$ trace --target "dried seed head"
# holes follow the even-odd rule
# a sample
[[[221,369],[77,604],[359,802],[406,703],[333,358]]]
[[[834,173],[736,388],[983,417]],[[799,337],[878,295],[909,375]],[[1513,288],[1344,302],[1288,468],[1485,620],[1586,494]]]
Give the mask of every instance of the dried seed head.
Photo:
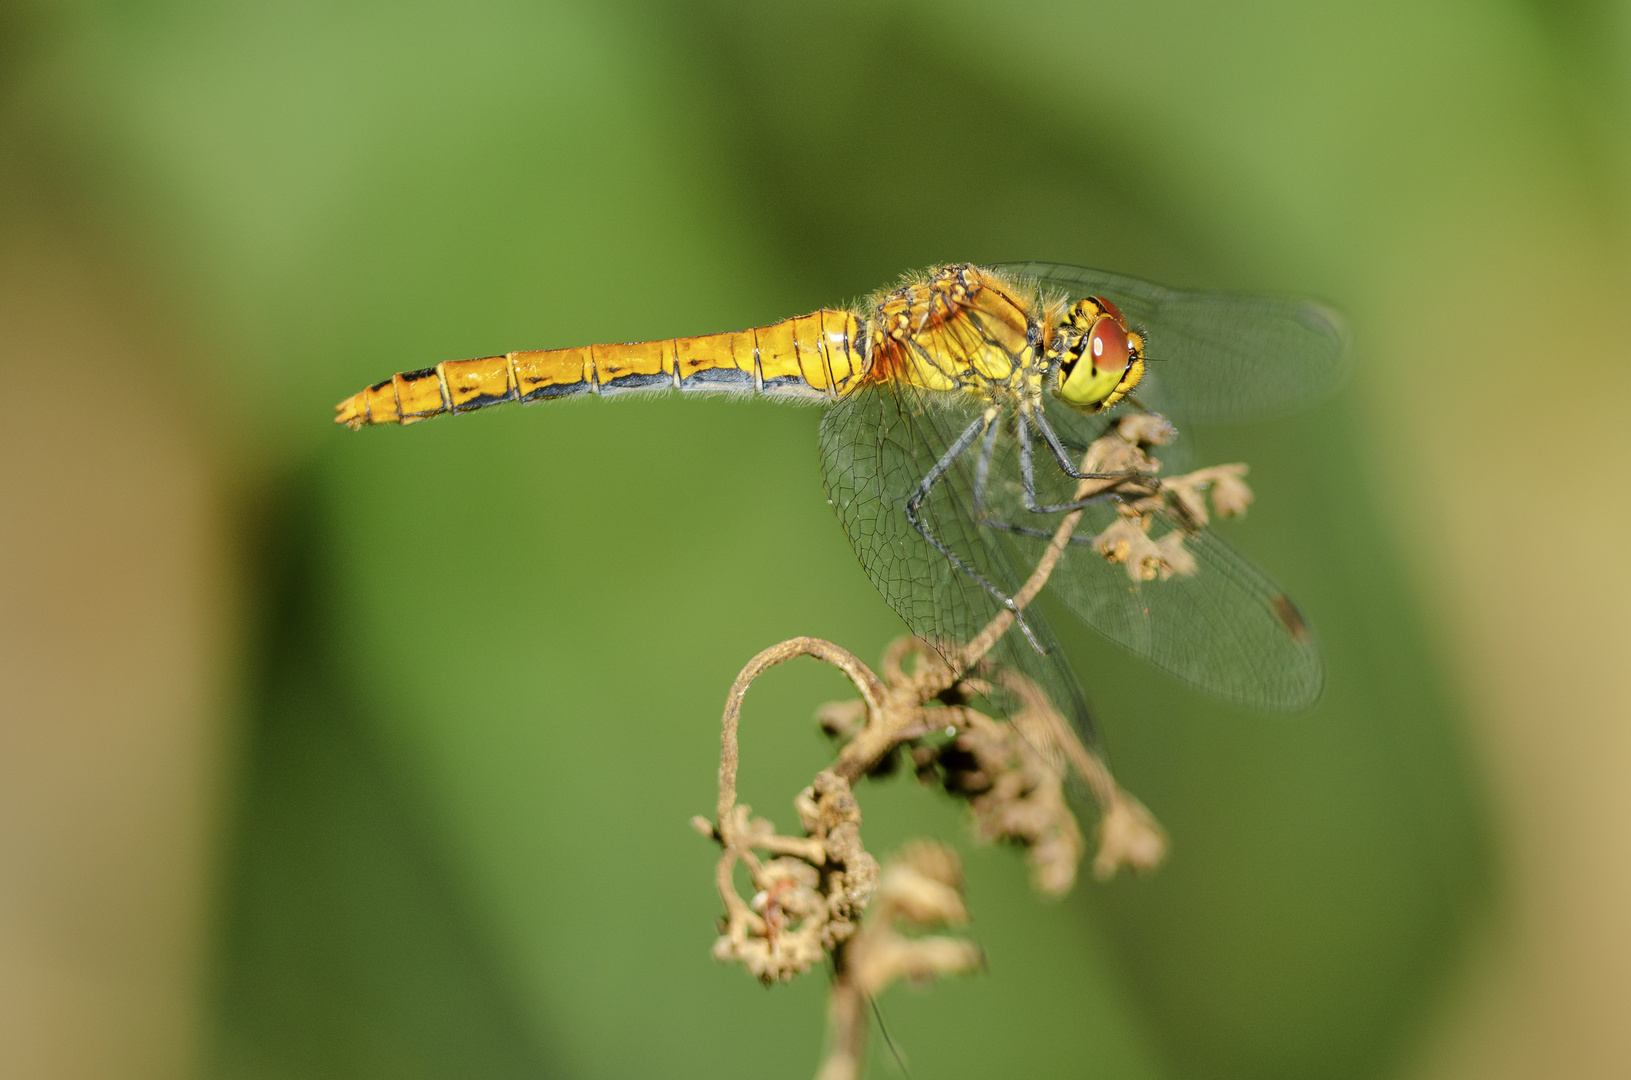
[[[1193,484],[1171,480],[1163,482],[1163,489],[1174,501],[1179,512],[1194,525],[1203,526],[1209,522],[1204,495],[1199,487]]]
[[[1165,418],[1153,413],[1133,413],[1120,420],[1116,427],[1117,432],[1123,440],[1136,445],[1167,445],[1176,439],[1178,433],[1175,427]]]
[[[1160,573],[1161,580],[1167,580],[1175,576],[1189,576],[1195,574],[1198,568],[1193,554],[1185,547],[1183,534],[1176,529],[1164,535],[1155,542],[1161,562]]]
[[[1099,848],[1093,863],[1094,876],[1101,881],[1111,878],[1124,865],[1142,873],[1153,869],[1164,860],[1169,846],[1167,836],[1147,809],[1134,797],[1118,787],[1104,809],[1098,832]]]
[[[1149,521],[1148,517],[1133,517],[1121,515],[1093,540],[1094,549],[1109,562],[1125,564],[1130,579],[1136,582],[1154,580],[1163,568],[1163,553],[1148,536]]]
[[[917,928],[966,924],[969,917],[962,896],[963,878],[960,860],[952,848],[930,841],[917,841],[892,858],[883,869],[872,913],[874,918],[901,922]]]
[[[844,961],[858,989],[873,997],[890,984],[901,979],[920,981],[979,970],[984,963],[983,951],[971,940],[942,936],[907,937],[900,933],[900,924],[918,930],[940,925],[963,925],[969,916],[961,893],[962,877],[960,861],[952,849],[932,841],[918,841],[887,861],[884,868],[877,902],[868,921],[845,946]]]
[[[816,719],[825,734],[832,738],[846,740],[853,737],[866,722],[867,709],[866,702],[856,699],[842,701],[828,702],[817,709]]]
[[[1212,503],[1219,515],[1225,517],[1242,516],[1253,500],[1253,493],[1243,479],[1248,467],[1242,463],[1213,468]]]
[[[1161,492],[1169,498],[1179,514],[1195,527],[1205,526],[1209,522],[1204,493],[1210,490],[1212,506],[1221,517],[1242,516],[1253,500],[1253,494],[1243,479],[1249,468],[1242,462],[1209,467],[1187,474],[1166,479],[1161,482]]]

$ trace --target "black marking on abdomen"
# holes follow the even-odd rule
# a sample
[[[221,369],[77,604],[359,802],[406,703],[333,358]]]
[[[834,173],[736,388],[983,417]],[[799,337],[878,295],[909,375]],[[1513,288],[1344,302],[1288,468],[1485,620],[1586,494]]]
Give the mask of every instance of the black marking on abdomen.
[[[514,388],[510,388],[503,395],[478,395],[460,404],[454,405],[451,411],[455,413],[461,413],[493,405],[520,400]]]
[[[590,391],[590,383],[584,379],[574,383],[546,385],[531,391],[519,399],[523,404],[560,396],[567,396]]]
[[[622,392],[672,388],[671,375],[665,374],[633,374],[607,380],[600,383],[600,393],[604,395]]]
[[[724,390],[744,392],[754,390],[754,379],[752,373],[733,368],[717,368],[701,370],[681,380],[678,387],[682,391],[713,391]]]

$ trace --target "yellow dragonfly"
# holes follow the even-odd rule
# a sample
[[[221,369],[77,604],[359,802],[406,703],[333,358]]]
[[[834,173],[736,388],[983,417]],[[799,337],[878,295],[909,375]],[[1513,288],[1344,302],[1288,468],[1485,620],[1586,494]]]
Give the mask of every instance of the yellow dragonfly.
[[[754,394],[826,404],[818,441],[827,493],[869,578],[913,632],[935,644],[966,642],[1013,601],[1066,513],[1084,514],[1046,584],[1057,601],[1091,627],[1197,689],[1245,705],[1288,711],[1310,707],[1323,686],[1323,665],[1312,632],[1284,592],[1212,531],[1204,508],[1154,483],[1073,500],[1079,480],[1129,477],[1127,472],[1084,472],[1084,453],[1130,410],[1206,422],[1257,419],[1306,405],[1333,390],[1345,374],[1348,335],[1341,317],[1312,301],[1167,288],[1122,275],[1050,263],[945,266],[910,278],[850,310],[826,309],[749,330],[638,343],[583,346],[450,361],[378,382],[337,405],[335,420],[352,428],[462,413],[502,403],[654,391]],[[1092,736],[1080,688],[1039,611],[1016,612],[1024,641],[1000,643],[994,659],[1031,677]],[[1151,539],[1142,562],[1101,539],[1131,520]]]

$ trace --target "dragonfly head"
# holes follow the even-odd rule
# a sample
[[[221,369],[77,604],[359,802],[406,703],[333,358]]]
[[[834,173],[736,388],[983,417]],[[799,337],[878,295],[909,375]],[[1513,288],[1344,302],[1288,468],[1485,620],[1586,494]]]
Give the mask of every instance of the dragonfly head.
[[[1084,412],[1098,412],[1115,404],[1135,388],[1144,373],[1143,342],[1141,336],[1128,330],[1124,316],[1112,302],[1098,297],[1086,297],[1074,304],[1059,331],[1057,381],[1052,391],[1067,405]]]

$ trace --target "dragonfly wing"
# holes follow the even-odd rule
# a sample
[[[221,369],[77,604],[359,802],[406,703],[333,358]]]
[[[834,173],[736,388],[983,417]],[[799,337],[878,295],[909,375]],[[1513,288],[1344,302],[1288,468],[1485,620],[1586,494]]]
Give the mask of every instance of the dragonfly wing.
[[[1349,369],[1349,334],[1345,321],[1334,310],[1310,300],[1203,290],[1173,289],[1119,274],[1062,264],[1022,262],[998,264],[993,268],[1015,277],[1039,281],[1044,292],[1061,291],[1074,300],[1089,295],[1107,298],[1121,308],[1131,328],[1143,333],[1151,362],[1138,394],[1159,409],[1170,408],[1177,417],[1200,422],[1243,421],[1277,416],[1313,404],[1338,389]]]
[[[1242,705],[1286,712],[1302,711],[1312,706],[1323,688],[1324,670],[1315,637],[1289,598],[1256,567],[1208,529],[1182,539],[1196,565],[1192,575],[1134,582],[1123,565],[1106,562],[1088,543],[1073,543],[1048,584],[1053,593],[1089,626],[1199,690]],[[1080,538],[1095,536],[1114,517],[1113,511],[1084,517]],[[1017,536],[1018,553],[1040,552],[1045,541]]]
[[[1323,687],[1324,667],[1314,635],[1285,593],[1260,570],[1207,527],[1185,532],[1172,517],[1156,512],[1149,536],[1154,542],[1171,532],[1195,562],[1193,573],[1146,581],[1134,579],[1125,564],[1108,562],[1090,542],[1119,518],[1115,502],[1089,505],[1047,588],[1088,626],[1197,689],[1242,705],[1291,712],[1309,708]],[[1004,530],[1010,561],[1035,564],[1060,517],[1034,513],[1025,509],[1016,450],[1002,445],[993,460],[986,501],[992,521],[1002,520],[1028,531]],[[1042,504],[1068,502],[1076,485],[1043,458],[1036,469],[1035,485]],[[1083,442],[1098,432],[1091,420],[1062,407],[1048,413],[1051,422],[1070,431],[1069,442]],[[1166,460],[1159,446],[1153,454]]]
[[[853,393],[831,407],[823,418],[820,435],[822,467],[829,497],[869,579],[913,632],[944,652],[972,638],[1004,608],[992,594],[938,551],[906,518],[906,502],[967,427],[981,417],[980,404],[958,395],[931,395],[894,383],[878,383]],[[973,508],[974,467],[981,447],[977,441],[933,488],[920,509],[920,519],[956,556],[1006,595],[1012,595],[1029,575],[1036,559],[1017,563],[1001,532],[979,522]],[[989,655],[996,664],[1022,673],[1043,689],[1062,712],[1071,717],[1090,747],[1097,742],[1080,688],[1039,612],[1027,612],[1026,619],[1046,654],[1035,651],[1017,628],[1004,635]],[[995,692],[992,705],[1006,715],[1019,705]]]

